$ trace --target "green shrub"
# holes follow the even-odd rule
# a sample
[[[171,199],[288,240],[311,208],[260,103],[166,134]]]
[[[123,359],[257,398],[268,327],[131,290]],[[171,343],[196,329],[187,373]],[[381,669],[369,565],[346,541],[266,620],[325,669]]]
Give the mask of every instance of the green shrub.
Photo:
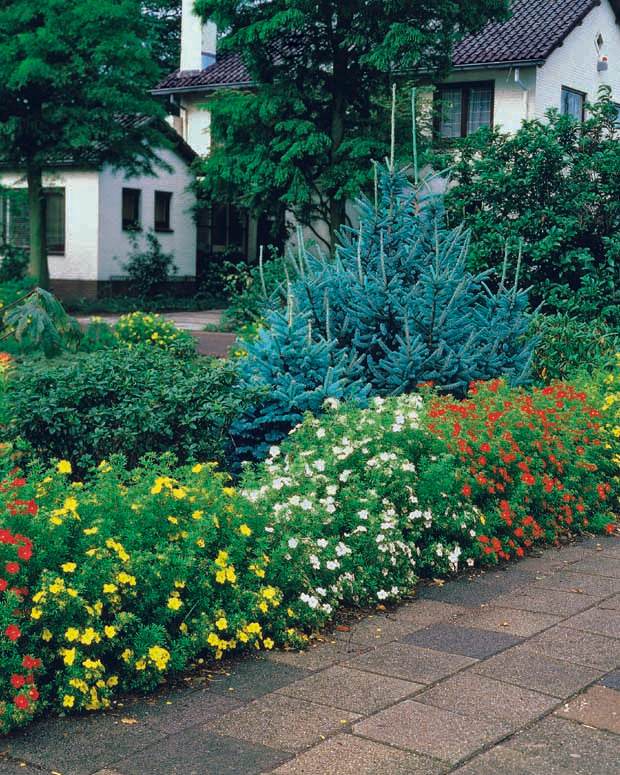
[[[8,280],[0,283],[0,310],[2,310],[11,304],[27,295],[36,286],[36,282],[31,278],[27,278],[16,280]]]
[[[598,369],[607,369],[613,364],[616,352],[620,351],[620,332],[600,319],[584,321],[566,314],[560,314],[552,316],[542,315],[537,318],[534,324],[538,339],[533,361],[533,372],[538,379],[547,383],[557,379],[569,379],[580,372],[591,374]]]
[[[277,259],[266,261],[260,266],[247,264],[238,266],[237,271],[228,276],[227,290],[229,302],[223,317],[223,323],[226,327],[236,331],[246,326],[252,326],[261,322],[265,315],[269,300],[276,298],[283,300],[286,294],[287,266],[286,259]]]
[[[168,321],[160,315],[152,313],[134,312],[123,316],[122,315],[114,327],[114,333],[118,340],[130,346],[143,344],[166,350],[172,350],[179,354],[189,355],[195,353],[196,347],[196,341],[190,333],[176,327],[172,322]]]
[[[136,295],[148,297],[157,294],[162,288],[178,270],[174,262],[174,256],[164,252],[155,232],[150,231],[145,234],[145,245],[141,246],[138,233],[131,235],[132,241],[132,251],[123,267],[129,278],[132,290]]]
[[[0,245],[0,284],[16,281],[21,281],[25,279],[29,261],[28,254],[25,250],[9,245]]]
[[[181,460],[196,459],[221,460],[228,440],[228,426],[248,397],[235,384],[235,372],[225,363],[202,359],[181,359],[175,354],[143,345],[80,355],[42,363],[26,363],[15,370],[9,382],[7,398],[13,418],[10,427],[13,438],[21,437],[29,443],[32,453],[44,458],[59,457],[69,459],[79,471],[115,453],[123,453],[132,467],[145,452],[173,450]]]

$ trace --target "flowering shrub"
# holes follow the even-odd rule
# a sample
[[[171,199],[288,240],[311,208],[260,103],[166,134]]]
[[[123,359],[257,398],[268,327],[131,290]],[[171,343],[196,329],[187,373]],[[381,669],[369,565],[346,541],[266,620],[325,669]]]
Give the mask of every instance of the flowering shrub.
[[[611,370],[605,376],[603,380],[604,397],[602,402],[603,424],[606,435],[606,443],[609,449],[613,450],[613,461],[617,468],[616,474],[620,473],[620,353],[616,353],[615,368]]]
[[[33,551],[31,539],[22,534],[0,526],[0,734],[31,720],[39,707],[39,692],[35,680],[35,674],[41,666],[41,660],[29,652],[35,643],[22,638],[28,591],[26,565],[31,559]],[[21,514],[31,516],[36,513],[35,501],[20,497],[19,488],[26,482],[18,477],[10,477],[2,486],[6,503],[5,508],[13,515]]]
[[[120,342],[124,342],[130,346],[138,344],[147,344],[159,348],[172,350],[181,354],[194,354],[196,349],[195,340],[189,333],[178,328],[171,322],[166,320],[163,316],[153,313],[145,313],[137,311],[120,317],[114,328],[114,333]]]
[[[64,461],[41,478],[35,493],[38,506],[28,517],[36,553],[31,569],[32,606],[29,610],[28,639],[43,659],[48,699],[56,709],[95,709],[108,707],[114,694],[122,690],[154,688],[170,670],[182,670],[199,652],[217,658],[238,648],[272,648],[276,642],[302,642],[295,608],[283,604],[283,592],[272,584],[268,537],[258,515],[249,526],[246,503],[228,483],[228,475],[214,472],[214,464],[176,468],[151,458],[132,473],[113,463],[102,462],[95,476],[86,483],[71,482],[71,463]]]

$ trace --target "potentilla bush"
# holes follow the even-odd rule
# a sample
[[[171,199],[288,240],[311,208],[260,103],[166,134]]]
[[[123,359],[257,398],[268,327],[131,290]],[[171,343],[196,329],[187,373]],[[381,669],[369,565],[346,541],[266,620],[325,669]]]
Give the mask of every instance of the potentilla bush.
[[[37,477],[38,484],[28,493],[36,498],[37,508],[8,514],[7,521],[17,529],[28,523],[34,552],[26,582],[32,592],[27,624],[23,626],[24,642],[42,658],[46,699],[56,710],[107,708],[118,691],[153,689],[169,671],[184,669],[198,654],[219,658],[237,649],[273,648],[274,644],[301,643],[304,606],[297,598],[286,605],[282,590],[273,584],[270,534],[260,516],[255,514],[250,527],[247,502],[229,485],[229,475],[215,472],[213,464],[176,467],[173,460],[151,458],[130,473],[116,462],[102,462],[86,483],[73,480],[70,462],[59,461],[57,468]]]
[[[24,637],[25,618],[30,604],[27,566],[33,555],[32,540],[20,532],[13,532],[1,523],[7,521],[3,517],[0,521],[0,733],[5,734],[13,728],[24,724],[31,720],[38,711],[40,696],[35,677],[41,667],[40,657],[33,655],[37,645],[34,640]],[[34,500],[22,497],[20,490],[26,482],[19,477],[10,475],[2,484],[3,497],[9,517],[20,514],[30,517],[36,513],[37,507]]]
[[[167,350],[171,350],[180,354],[193,355],[196,350],[196,341],[190,333],[179,328],[159,314],[138,311],[121,316],[113,328],[114,334],[119,341],[129,346],[142,345],[147,345]]]
[[[620,352],[616,354],[614,367],[605,374],[599,375],[601,379],[600,386],[603,392],[602,407],[602,416],[606,447],[611,451],[612,461],[616,466],[616,476],[620,476]]]
[[[251,399],[251,393],[237,385],[234,369],[224,362],[202,358],[179,358],[176,354],[144,345],[135,347],[94,352],[45,362],[26,362],[12,372],[7,385],[6,401],[11,418],[8,429],[10,438],[22,437],[30,446],[32,454],[43,459],[66,458],[81,471],[116,453],[124,454],[129,466],[136,465],[141,456],[148,452],[172,451],[182,460],[223,460],[228,442],[228,428],[242,405]]]

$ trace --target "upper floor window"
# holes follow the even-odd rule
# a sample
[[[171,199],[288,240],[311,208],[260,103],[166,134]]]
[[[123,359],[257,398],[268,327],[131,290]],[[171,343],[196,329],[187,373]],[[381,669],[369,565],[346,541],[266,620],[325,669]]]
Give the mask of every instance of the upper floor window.
[[[454,84],[445,84],[438,87],[437,96],[439,103],[437,118],[437,128],[439,136],[447,139],[465,137],[483,127],[489,127],[493,125],[494,81]]]
[[[129,188],[122,188],[122,226],[123,230],[135,230],[140,228],[141,212],[140,214],[141,192],[139,189]]]
[[[171,204],[172,192],[155,191],[154,196],[154,225],[155,231],[160,231],[162,232],[171,231]]]
[[[562,115],[568,115],[579,121],[583,121],[585,117],[585,104],[586,94],[582,92],[563,86],[561,90],[561,107],[560,111]]]

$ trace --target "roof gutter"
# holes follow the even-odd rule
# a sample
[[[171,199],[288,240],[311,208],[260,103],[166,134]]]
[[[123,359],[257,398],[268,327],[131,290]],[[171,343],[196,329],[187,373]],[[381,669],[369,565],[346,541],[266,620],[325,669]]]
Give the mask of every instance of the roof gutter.
[[[250,88],[254,85],[249,82],[240,82],[236,83],[221,83],[201,85],[196,85],[181,87],[170,87],[151,90],[151,94],[155,96],[182,93],[186,93],[211,91],[223,88]]]
[[[470,63],[459,65],[452,65],[452,70],[455,71],[476,70],[485,69],[509,69],[514,67],[537,66],[543,65],[546,60],[544,59],[531,59],[529,60],[518,60],[491,62],[484,62]]]

